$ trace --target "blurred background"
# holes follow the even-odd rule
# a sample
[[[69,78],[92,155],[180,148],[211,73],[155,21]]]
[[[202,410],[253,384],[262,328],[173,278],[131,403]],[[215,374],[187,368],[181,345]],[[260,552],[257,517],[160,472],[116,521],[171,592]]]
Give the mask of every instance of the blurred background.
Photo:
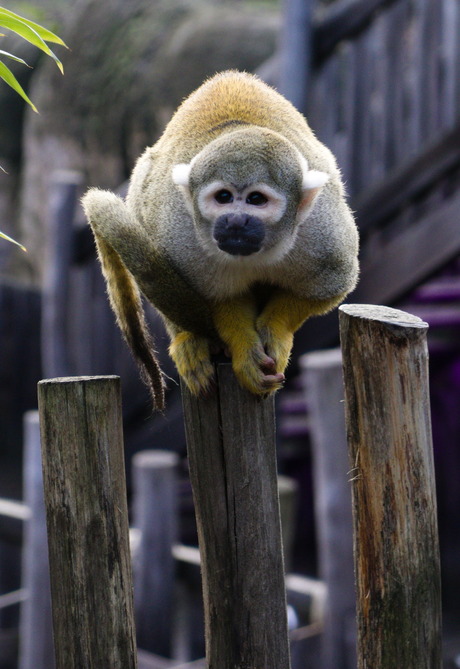
[[[70,49],[54,48],[66,71],[63,77],[53,62],[28,43],[7,33],[1,40],[1,48],[25,59],[31,68],[13,62],[11,68],[39,110],[36,115],[10,87],[0,84],[0,163],[7,173],[0,173],[0,229],[26,246],[27,253],[0,239],[0,501],[23,500],[23,415],[37,406],[36,387],[38,379],[74,375],[119,374],[122,380],[128,494],[133,494],[131,459],[136,452],[148,449],[170,450],[178,454],[178,542],[197,545],[178,384],[169,382],[166,416],[151,415],[149,396],[120,337],[109,308],[91,236],[83,218],[78,199],[89,185],[124,192],[134,162],[145,146],[155,142],[179,102],[213,73],[230,68],[255,72],[291,100],[306,116],[315,133],[336,155],[361,233],[361,280],[348,302],[391,305],[418,315],[429,324],[431,403],[443,579],[446,667],[460,666],[459,584],[460,580],[460,201],[460,5],[458,0],[159,0],[36,0],[8,3],[8,8],[49,28],[63,38]],[[321,585],[328,579],[322,551],[317,473],[312,409],[309,402],[308,367],[298,362],[309,352],[336,348],[339,343],[337,313],[308,321],[298,334],[286,387],[277,397],[278,469],[289,483],[289,570]],[[2,605],[1,596],[21,589],[22,513],[8,514],[0,503],[0,668],[18,667],[20,604]],[[337,669],[353,666],[352,632],[341,619],[343,649],[330,665],[319,645],[295,666]],[[157,315],[147,308],[166,374],[177,377],[166,352],[167,340]],[[340,504],[349,505],[347,486]],[[193,655],[200,658],[199,641]]]

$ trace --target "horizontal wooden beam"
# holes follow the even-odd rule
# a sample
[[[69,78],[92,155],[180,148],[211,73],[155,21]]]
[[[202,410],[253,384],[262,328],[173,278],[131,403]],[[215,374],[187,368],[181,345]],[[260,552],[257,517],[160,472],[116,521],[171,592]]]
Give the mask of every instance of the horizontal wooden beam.
[[[360,230],[364,231],[378,226],[418,195],[429,188],[447,173],[460,165],[460,122],[452,130],[430,145],[424,151],[411,161],[394,172],[382,183],[370,192],[365,192],[363,196],[352,203],[352,207],[356,214]]]
[[[368,259],[364,258],[361,264],[361,277],[357,288],[350,298],[353,302],[368,302],[376,304],[393,304],[420,283],[460,253],[460,193],[434,209],[427,215],[378,248]]]

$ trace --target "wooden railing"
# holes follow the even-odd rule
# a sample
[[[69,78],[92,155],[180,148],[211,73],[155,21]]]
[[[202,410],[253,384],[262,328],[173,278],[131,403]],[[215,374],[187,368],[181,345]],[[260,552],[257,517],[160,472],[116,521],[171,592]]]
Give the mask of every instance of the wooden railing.
[[[356,291],[347,299],[356,302],[396,305],[416,287],[440,270],[460,253],[460,228],[458,224],[460,171],[460,5],[457,0],[336,0],[320,13],[312,13],[311,34],[305,39],[311,49],[311,62],[304,110],[316,134],[336,155],[360,230],[361,244],[361,277]],[[314,320],[299,336],[299,351],[314,349],[338,343],[337,315]]]
[[[349,193],[353,198],[379,183],[389,173],[407,163],[435,141],[454,128],[460,117],[460,52],[458,34],[460,23],[460,5],[454,0],[376,0],[365,2],[361,0],[336,0],[323,17],[314,23],[312,89],[308,104],[308,111],[311,122],[318,135],[333,151],[337,157],[347,184]]]

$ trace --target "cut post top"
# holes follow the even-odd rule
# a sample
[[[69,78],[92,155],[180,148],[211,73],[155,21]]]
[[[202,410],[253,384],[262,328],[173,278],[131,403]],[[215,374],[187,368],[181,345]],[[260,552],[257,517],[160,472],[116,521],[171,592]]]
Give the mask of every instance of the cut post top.
[[[392,308],[385,306],[362,304],[344,304],[339,307],[339,311],[349,316],[369,320],[377,321],[395,326],[420,328],[424,329],[428,328],[428,324],[419,317],[398,309]]]

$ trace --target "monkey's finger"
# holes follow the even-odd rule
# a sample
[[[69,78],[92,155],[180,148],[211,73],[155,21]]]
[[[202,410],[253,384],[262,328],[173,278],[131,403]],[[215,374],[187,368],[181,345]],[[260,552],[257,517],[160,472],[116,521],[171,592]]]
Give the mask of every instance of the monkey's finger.
[[[264,359],[261,362],[260,366],[261,370],[269,374],[276,374],[276,363],[274,359],[270,356],[266,355]]]
[[[265,375],[262,381],[263,387],[273,391],[281,388],[285,381],[285,376],[281,373],[277,373],[272,375]]]

